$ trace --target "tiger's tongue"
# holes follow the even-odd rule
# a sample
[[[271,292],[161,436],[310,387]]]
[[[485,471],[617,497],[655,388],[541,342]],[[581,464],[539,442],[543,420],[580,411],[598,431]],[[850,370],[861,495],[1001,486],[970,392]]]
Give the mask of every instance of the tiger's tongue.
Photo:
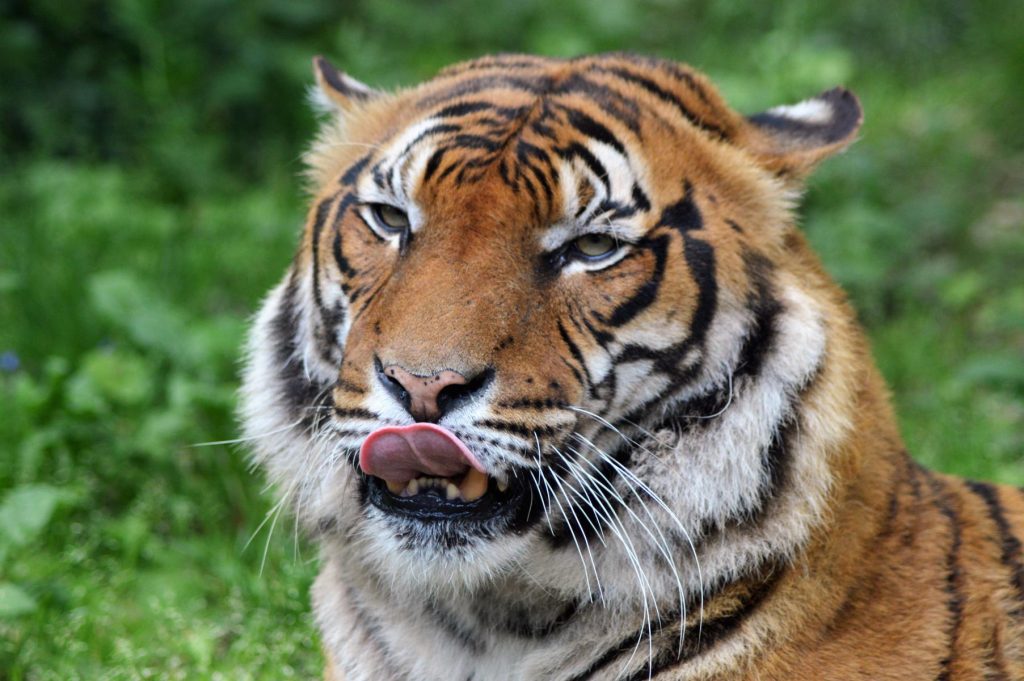
[[[462,475],[471,467],[484,474],[484,468],[465,445],[454,435],[443,427],[428,423],[418,423],[407,426],[389,426],[373,431],[362,444],[360,452],[360,467],[366,474],[378,477],[390,482],[403,484],[419,476],[436,477],[449,477]]]

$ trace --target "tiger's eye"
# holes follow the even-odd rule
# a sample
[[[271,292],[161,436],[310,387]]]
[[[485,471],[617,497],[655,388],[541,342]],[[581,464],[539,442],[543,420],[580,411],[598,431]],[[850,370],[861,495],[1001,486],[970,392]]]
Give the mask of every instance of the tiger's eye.
[[[617,241],[611,235],[596,233],[583,235],[574,241],[574,246],[576,251],[583,256],[590,259],[596,259],[609,255],[617,249]]]
[[[406,230],[409,226],[409,222],[407,214],[396,207],[385,204],[374,204],[373,209],[374,215],[382,226],[390,231],[399,232]]]

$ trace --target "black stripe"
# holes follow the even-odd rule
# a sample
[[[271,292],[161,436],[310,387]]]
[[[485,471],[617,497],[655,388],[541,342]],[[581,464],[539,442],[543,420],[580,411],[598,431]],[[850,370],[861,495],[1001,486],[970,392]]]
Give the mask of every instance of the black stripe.
[[[566,160],[571,161],[577,158],[581,159],[585,164],[603,185],[607,193],[611,193],[611,189],[607,171],[597,158],[584,146],[577,142],[573,142],[563,148],[556,150],[559,155]]]
[[[460,163],[459,161],[454,161],[446,167],[438,176],[435,183],[440,183],[448,176],[457,168],[459,167]]]
[[[523,398],[512,400],[499,402],[495,405],[501,408],[518,409],[528,409],[535,410],[561,408],[565,408],[568,403],[554,398]]]
[[[359,175],[365,168],[368,164],[372,156],[372,152],[362,157],[349,167],[341,177],[339,183],[344,186],[350,186],[355,182]]]
[[[520,436],[525,439],[532,439],[534,434],[540,437],[544,437],[558,432],[562,430],[564,426],[549,426],[533,427],[517,423],[492,419],[485,419],[476,422],[477,426]]]
[[[585,314],[582,317],[582,322],[586,330],[593,338],[595,342],[603,348],[607,348],[607,346],[615,340],[615,336],[612,334],[597,328]]]
[[[493,152],[499,150],[503,145],[503,140],[477,134],[460,133],[451,140],[452,145],[464,149],[483,149],[486,151]]]
[[[586,377],[586,382],[580,381],[586,385],[591,385],[591,379],[582,352],[576,343],[572,340],[561,320],[557,320],[557,327],[561,338],[578,364],[581,370]]]
[[[912,500],[913,511],[912,515],[915,517],[920,517],[920,509],[923,499],[920,476],[921,467],[904,451],[903,455],[907,470],[906,476],[910,484],[910,489]],[[907,522],[902,538],[902,546],[907,547],[912,546],[917,536],[914,525]]]
[[[316,307],[322,318],[330,318],[333,314],[331,310],[327,310],[323,302],[320,286],[320,240],[322,232],[332,208],[333,202],[338,199],[338,193],[322,200],[316,207],[314,220],[311,232],[311,259],[312,263],[311,272],[313,295]],[[345,204],[344,199],[338,204]]]
[[[337,416],[341,418],[360,418],[374,420],[378,418],[376,414],[364,408],[350,408],[335,406],[334,411]]]
[[[664,276],[667,259],[668,241],[666,237],[659,237],[646,240],[643,246],[653,254],[655,261],[654,268],[651,274],[630,298],[617,305],[608,318],[600,320],[613,327],[620,327],[630,322],[638,315],[652,305],[657,298]]]
[[[704,120],[688,108],[682,100],[672,93],[659,86],[655,81],[620,67],[599,67],[594,70],[613,75],[626,81],[638,85],[663,101],[675,107],[687,121],[696,127],[710,133],[716,137],[721,138],[726,138],[725,131],[720,127]]]
[[[651,678],[677,667],[698,656],[707,652],[736,633],[747,619],[754,615],[775,590],[783,573],[782,568],[776,568],[765,580],[761,582],[740,608],[728,615],[704,622],[697,635],[684,638],[682,650],[677,653],[674,640],[664,647],[651,666],[645,665],[623,681],[640,681]]]
[[[625,125],[634,134],[639,134],[639,120],[640,108],[634,100],[613,88],[590,79],[578,73],[573,73],[558,82],[552,95],[564,95],[576,93],[584,95],[596,104],[607,114],[615,118]]]
[[[370,644],[371,651],[364,645],[360,646],[362,652],[373,655],[372,659],[382,668],[382,677],[392,681],[408,681],[408,675],[400,671],[388,645],[385,633],[385,626],[367,610],[360,597],[353,587],[345,585],[345,600],[356,621],[355,627],[362,635],[364,642]],[[333,659],[334,663],[338,665],[342,674],[341,678],[349,678],[353,670],[344,664],[349,660],[341,659]],[[374,655],[372,649],[376,649]]]
[[[947,604],[950,619],[948,628],[949,646],[947,655],[940,660],[940,670],[936,681],[950,681],[952,672],[951,668],[963,619],[965,598],[961,590],[962,575],[959,558],[962,543],[961,522],[950,500],[950,496],[938,477],[929,471],[925,471],[927,479],[932,490],[934,503],[939,512],[948,520],[951,538],[946,564],[947,570],[946,586]]]
[[[586,386],[587,382],[584,376],[577,367],[566,359],[567,358],[562,357],[561,360],[566,367],[573,373],[574,377],[578,383],[582,386]]]
[[[627,155],[625,147],[608,128],[583,112],[571,107],[560,107],[567,113],[570,124],[587,136],[613,148],[623,156]]]
[[[1008,571],[1010,576],[1010,580],[1016,592],[1017,600],[1013,614],[1018,617],[1024,615],[1024,561],[1021,541],[1013,533],[1004,513],[998,490],[991,484],[969,480],[964,482],[970,490],[984,501],[990,518],[998,531],[1001,561]]]
[[[351,278],[355,276],[357,272],[350,264],[342,251],[342,234],[341,223],[347,210],[355,201],[355,197],[352,193],[342,199],[335,215],[334,224],[334,235],[332,247],[333,256],[337,267],[344,276]]]
[[[694,92],[706,105],[711,106],[710,97],[691,72],[683,68],[674,62],[658,60],[658,67],[683,83],[688,88]]]
[[[634,203],[639,211],[646,212],[651,209],[651,203],[645,192],[642,190],[638,184],[634,183],[631,194]]]
[[[504,184],[512,190],[514,194],[518,193],[520,188],[518,180],[518,175],[514,178],[511,173],[508,162],[508,158],[506,156],[502,156],[499,161],[498,167],[499,169],[499,174]]]
[[[423,180],[424,183],[428,182],[439,166],[444,154],[448,152],[448,147],[439,147],[431,155],[426,165]]]
[[[698,239],[686,238],[684,246],[684,254],[692,276],[698,287],[698,300],[697,307],[691,320],[690,336],[694,343],[702,345],[715,314],[717,306],[717,294],[718,288],[715,273],[715,256],[713,248],[707,243]]]
[[[461,117],[479,111],[493,109],[495,105],[491,102],[487,101],[465,101],[449,105],[432,114],[431,117],[438,118]]]
[[[653,678],[707,652],[736,633],[747,619],[754,615],[775,590],[784,571],[781,567],[773,567],[737,609],[727,615],[711,620],[703,620],[698,635],[684,636],[682,648],[678,648],[678,636],[666,636],[668,643],[661,648],[651,664],[641,661],[641,667],[622,681],[640,681]],[[586,669],[568,681],[585,681],[593,677],[624,655],[631,655],[636,647],[638,638],[636,634],[632,634],[605,652]],[[662,619],[675,619],[682,625],[679,612]],[[723,585],[718,591],[724,590],[728,585]],[[692,632],[695,627],[691,627],[687,630]]]
[[[299,317],[301,308],[298,304],[298,276],[294,268],[290,275],[276,314],[271,322],[271,336],[278,368],[278,376],[281,386],[281,397],[291,415],[302,419],[304,424],[308,426],[316,424],[319,410],[309,408],[330,401],[329,391],[324,391],[324,387],[309,381],[298,357],[297,336],[300,321]]]
[[[743,234],[744,232],[743,228],[739,224],[734,221],[730,219],[725,219],[725,223],[738,234]]]
[[[538,95],[549,90],[552,82],[550,77],[544,76],[525,78],[496,75],[491,75],[464,80],[438,92],[433,93],[425,97],[418,102],[418,108],[428,108],[443,102],[482,92],[501,90],[507,90],[518,91],[534,95]]]
[[[777,334],[775,326],[784,309],[782,305],[774,296],[772,283],[770,277],[774,267],[771,261],[762,255],[751,251],[743,251],[743,257],[746,273],[752,289],[748,297],[747,305],[753,318],[753,322],[747,330],[734,377],[739,378],[745,376],[757,377],[765,359],[770,352]]]
[[[692,184],[687,180],[684,184],[684,195],[679,201],[665,208],[659,221],[660,225],[676,229],[685,237],[687,232],[703,229],[703,217],[694,200]]]
[[[520,165],[528,169],[533,175],[543,191],[549,204],[553,201],[554,195],[550,182],[545,172],[533,164],[530,158],[534,156],[539,157],[546,166],[550,167],[550,158],[547,152],[519,139],[517,145],[516,154]]]
[[[398,156],[400,157],[405,155],[415,146],[428,137],[443,135],[459,131],[462,127],[452,124],[438,124],[423,131],[407,144]]]
[[[554,617],[547,620],[538,622],[537,613],[532,611],[517,612],[511,609],[499,610],[500,619],[496,622],[493,621],[493,610],[490,623],[500,628],[507,633],[521,638],[532,639],[544,639],[563,628],[574,620],[580,609],[580,603],[576,601],[570,601],[556,612]]]
[[[487,651],[486,641],[476,636],[474,632],[461,624],[456,618],[444,605],[435,598],[426,598],[424,608],[425,614],[429,618],[464,648],[474,655],[480,655]]]

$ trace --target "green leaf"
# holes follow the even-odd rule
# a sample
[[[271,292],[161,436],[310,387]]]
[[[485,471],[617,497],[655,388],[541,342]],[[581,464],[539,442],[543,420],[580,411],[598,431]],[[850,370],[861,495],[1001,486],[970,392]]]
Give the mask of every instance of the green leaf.
[[[8,618],[31,613],[37,608],[37,604],[34,599],[21,588],[9,582],[0,582],[0,618]]]
[[[57,505],[66,496],[60,489],[44,484],[18,486],[8,493],[0,508],[0,537],[8,546],[24,546],[36,538],[48,523]]]

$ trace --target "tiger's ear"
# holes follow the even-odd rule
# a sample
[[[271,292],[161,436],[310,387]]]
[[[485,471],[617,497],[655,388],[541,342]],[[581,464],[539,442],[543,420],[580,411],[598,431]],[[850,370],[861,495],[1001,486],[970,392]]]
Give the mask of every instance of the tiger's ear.
[[[746,118],[747,130],[745,145],[766,168],[785,178],[798,181],[806,177],[819,162],[841,151],[854,141],[863,120],[863,111],[855,95],[844,88],[835,88],[793,105],[779,106]]]
[[[313,68],[317,83],[317,87],[312,92],[314,103],[327,111],[336,112],[344,112],[349,110],[356,104],[368,101],[376,97],[379,93],[361,82],[336,69],[326,58],[318,55],[313,58]]]

